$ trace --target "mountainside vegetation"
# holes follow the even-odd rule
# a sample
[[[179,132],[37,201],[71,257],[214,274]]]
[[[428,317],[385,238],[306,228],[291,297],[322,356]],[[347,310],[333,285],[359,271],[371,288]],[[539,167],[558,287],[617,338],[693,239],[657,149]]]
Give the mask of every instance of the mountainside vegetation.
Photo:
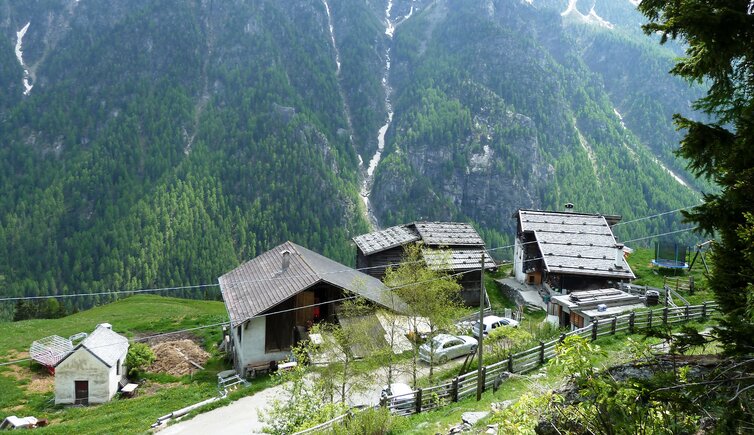
[[[621,214],[628,219],[696,204],[700,197],[697,191],[707,185],[696,184],[671,155],[679,139],[671,120],[676,100],[699,95],[699,90],[665,74],[671,67],[672,50],[659,50],[639,34],[611,24],[609,28],[563,14],[569,2],[437,2],[428,5],[424,12],[396,32],[393,84],[396,90],[396,115],[387,158],[377,171],[374,203],[386,225],[423,217],[472,220],[485,229],[487,238],[510,242],[513,232],[512,212],[521,207],[559,209],[567,202],[575,203],[577,211]],[[678,216],[670,216],[620,234],[626,238],[640,237],[678,228]],[[580,2],[575,3],[585,15],[619,2]],[[614,16],[624,21],[639,14],[628,10]]]
[[[664,74],[679,46],[657,48],[636,27],[642,20],[630,1],[577,1],[576,10],[586,15],[591,8],[613,24],[612,28],[566,13],[569,1],[496,1],[401,0],[381,2],[270,0],[215,2],[181,0],[176,2],[44,0],[0,5],[0,250],[2,296],[56,295],[212,283],[231,268],[288,239],[349,265],[355,261],[351,237],[369,231],[369,219],[360,194],[369,195],[372,212],[383,227],[416,219],[472,221],[492,248],[509,244],[512,238],[512,212],[518,208],[561,209],[565,202],[576,203],[576,211],[622,214],[626,220],[696,204],[709,183],[695,180],[671,154],[678,137],[669,118],[674,103],[693,100],[700,90]],[[618,235],[625,240],[684,228],[675,214],[621,228]],[[61,299],[58,314],[88,307],[114,299],[108,295]],[[374,184],[365,189],[366,168],[378,146],[379,127],[387,128],[383,159],[376,168]],[[216,298],[217,292],[186,289],[170,295]],[[0,304],[0,319],[12,319],[16,304]]]

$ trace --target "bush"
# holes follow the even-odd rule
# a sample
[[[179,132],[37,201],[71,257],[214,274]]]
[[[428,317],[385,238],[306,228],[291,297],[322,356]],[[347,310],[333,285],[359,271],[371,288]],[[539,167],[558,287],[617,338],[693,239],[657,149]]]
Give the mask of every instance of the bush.
[[[130,345],[126,360],[126,364],[128,367],[128,375],[132,378],[140,378],[144,369],[150,365],[156,360],[156,356],[150,347],[143,343],[135,342]]]
[[[392,433],[396,425],[396,418],[391,414],[387,408],[371,408],[356,413],[343,425],[335,425],[332,429],[331,433],[336,435],[357,434],[382,435]]]

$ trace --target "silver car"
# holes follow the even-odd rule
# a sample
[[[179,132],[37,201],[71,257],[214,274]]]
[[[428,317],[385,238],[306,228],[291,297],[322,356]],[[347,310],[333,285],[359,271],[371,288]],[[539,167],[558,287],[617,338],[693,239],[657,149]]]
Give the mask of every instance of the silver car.
[[[442,364],[448,361],[448,360],[473,353],[477,348],[477,340],[469,336],[458,336],[447,334],[437,334],[432,340],[425,343],[419,348],[419,355],[421,360],[429,363],[434,360],[437,363]]]

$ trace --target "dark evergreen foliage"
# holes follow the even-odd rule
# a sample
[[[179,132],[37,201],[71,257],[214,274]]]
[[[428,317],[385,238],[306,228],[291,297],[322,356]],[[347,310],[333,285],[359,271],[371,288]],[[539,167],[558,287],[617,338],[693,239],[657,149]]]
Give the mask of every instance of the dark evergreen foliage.
[[[750,237],[754,223],[751,217],[754,212],[754,125],[754,45],[750,44],[754,36],[754,15],[747,13],[747,1],[733,0],[713,2],[694,0],[667,2],[656,0],[644,0],[639,8],[651,21],[644,28],[647,33],[661,32],[663,42],[670,38],[680,38],[688,43],[685,57],[680,59],[672,70],[674,74],[696,82],[708,81],[710,85],[708,93],[694,105],[711,116],[710,122],[700,122],[676,115],[677,126],[685,132],[678,155],[688,159],[690,168],[699,175],[713,181],[722,188],[720,192],[705,195],[703,204],[685,215],[688,220],[699,224],[701,230],[719,237],[713,251],[713,265],[710,283],[726,316],[721,334],[731,352],[751,353],[754,346],[754,264]]]

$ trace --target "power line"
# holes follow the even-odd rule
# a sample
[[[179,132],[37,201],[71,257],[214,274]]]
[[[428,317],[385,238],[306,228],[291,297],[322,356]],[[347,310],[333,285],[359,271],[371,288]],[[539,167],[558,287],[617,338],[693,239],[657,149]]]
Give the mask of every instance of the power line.
[[[39,296],[15,297],[10,297],[0,298],[0,302],[8,301],[31,300],[57,298],[64,298],[88,296],[122,294],[126,293],[130,294],[137,293],[150,293],[168,291],[202,288],[219,286],[219,284],[201,284],[199,285],[194,285],[146,289],[128,290],[110,291],[106,291],[91,293],[63,294]]]
[[[700,227],[696,226],[698,227],[693,227],[674,231],[643,237],[625,241],[625,242],[622,243],[627,243],[639,241],[669,235],[685,232],[692,231],[697,229]]]
[[[37,300],[57,298],[66,298],[109,295],[126,294],[156,293],[165,291],[186,290],[204,288],[217,287],[220,285],[215,283],[212,284],[204,284],[145,289],[110,291],[104,291],[92,293],[82,293],[17,297],[8,297],[0,298],[0,302],[8,302],[24,300]],[[246,284],[262,282],[269,282],[279,280],[285,280],[293,278],[303,278],[322,275],[328,275],[340,273],[348,273],[354,271],[363,271],[372,269],[396,267],[407,263],[395,263],[386,265],[372,266],[352,269],[348,268],[340,270],[325,272],[318,274],[304,274],[293,276],[285,276],[255,279],[256,280],[236,281],[231,284]],[[613,227],[621,225],[651,219],[656,217],[673,213],[695,207],[697,206],[689,206],[616,224]],[[650,236],[642,238],[625,241],[622,243],[627,243],[681,232],[689,230],[682,230],[680,231],[672,232]],[[487,253],[501,250],[514,248],[516,244],[511,244],[492,248],[486,249]],[[535,241],[521,242],[520,245],[524,245],[538,243]],[[476,253],[477,251],[470,251],[470,253]],[[477,252],[481,254],[482,250]]]
[[[127,341],[132,342],[140,342],[159,337],[203,329],[225,325],[229,324],[229,322],[222,322],[218,323],[189,328],[163,333],[155,334],[147,336],[130,339]],[[26,358],[0,363],[0,367],[26,362],[35,360],[32,358]],[[88,347],[90,349],[97,349],[116,345],[119,343],[109,343],[96,346]],[[56,357],[64,355],[62,353],[51,355]]]
[[[627,221],[616,223],[613,227],[617,227],[623,225],[636,222],[652,219],[656,217],[662,216],[693,208],[698,206],[700,204],[696,204],[698,205],[689,206],[682,208],[677,209],[652,215],[639,218]]]
[[[26,300],[36,300],[58,298],[62,298],[81,297],[103,295],[146,293],[154,293],[166,291],[183,290],[214,287],[219,287],[218,283],[212,284],[204,284],[170,287],[129,290],[105,291],[90,293],[84,293],[66,294],[35,296],[15,297],[8,297],[0,298],[0,302]],[[230,284],[244,284],[282,280],[286,280],[294,278],[302,278],[341,273],[349,273],[355,270],[359,271],[380,268],[386,268],[410,263],[394,263],[380,266],[373,266],[354,269],[349,268],[340,270],[326,272],[295,275],[290,275],[241,281],[235,281]]]
[[[203,329],[220,326],[229,325],[231,322],[221,322],[212,324],[189,328],[137,338],[128,341],[135,342],[145,341],[154,338]],[[263,317],[310,308],[321,305],[354,299],[362,296],[356,295],[310,305],[288,309],[252,316],[251,318]],[[476,271],[476,269],[471,269],[453,274],[419,282],[413,282],[398,286],[387,288],[391,291],[410,286],[419,285],[458,276]],[[696,230],[698,227],[688,228],[645,237],[624,241],[627,243],[657,237]],[[23,359],[0,363],[0,367],[34,360],[31,357]],[[532,261],[546,259],[542,256],[537,258],[525,259],[525,261]],[[190,286],[190,288],[202,287],[207,285]],[[103,347],[112,345],[113,344],[102,345],[96,347]],[[491,269],[495,267],[491,266],[484,269]]]

